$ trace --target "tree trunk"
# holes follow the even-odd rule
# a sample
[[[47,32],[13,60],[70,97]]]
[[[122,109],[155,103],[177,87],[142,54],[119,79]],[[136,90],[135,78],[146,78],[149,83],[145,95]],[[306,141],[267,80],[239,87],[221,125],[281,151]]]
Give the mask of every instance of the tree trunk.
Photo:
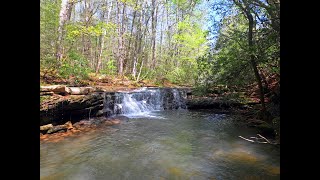
[[[41,86],[40,88],[40,92],[53,92],[57,94],[64,94],[62,95],[70,94],[70,89],[64,85],[52,85],[50,86]]]
[[[248,20],[249,20],[249,24],[248,39],[249,48],[251,52],[250,53],[250,60],[252,67],[254,71],[255,77],[257,81],[259,87],[260,93],[260,99],[262,106],[262,113],[265,114],[266,110],[265,102],[264,97],[264,92],[262,84],[262,81],[258,70],[256,60],[255,62],[255,57],[253,53],[254,44],[253,43],[253,32],[254,22],[253,17],[249,10],[249,7],[246,8],[248,8],[246,12]]]
[[[161,15],[161,19],[160,34],[160,38],[159,53],[159,57],[160,55],[159,59],[162,59],[162,47],[163,33],[163,22],[164,12],[164,8]]]
[[[151,11],[152,17],[152,51],[151,68],[154,69],[156,64],[155,52],[156,48],[155,49],[156,43],[156,34],[157,18],[157,11],[156,2],[157,4],[156,0],[152,0],[152,13]]]
[[[138,21],[138,27],[137,29],[134,48],[135,48],[133,58],[132,75],[135,79],[136,78],[136,74],[137,70],[136,69],[138,62],[138,53],[140,53],[141,45],[141,36],[142,38],[141,31],[142,31],[141,28],[143,22],[141,16],[142,16],[142,12],[139,13],[141,14],[137,17],[139,18]]]
[[[128,55],[126,59],[128,60],[126,68],[126,72],[128,72],[128,69],[131,69],[131,64],[132,64],[130,60],[131,60],[131,57],[133,53],[134,55],[134,51],[132,54],[131,50],[132,44],[131,46],[133,37],[133,32],[135,21],[137,10],[134,9],[132,22],[130,32],[130,36],[128,46]],[[136,0],[135,7],[136,8],[138,4],[138,0]],[[137,47],[133,47],[134,50]]]
[[[140,78],[141,73],[144,62],[143,58],[142,60],[139,72],[138,76],[136,80],[138,82]]]
[[[255,62],[254,50],[253,52],[254,47],[253,36],[254,20],[253,16],[250,11],[251,11],[248,3],[246,0],[242,1],[244,2],[244,5],[240,4],[241,3],[236,0],[233,0],[236,5],[244,12],[249,22],[248,33],[248,43],[250,54],[250,63],[253,69],[256,80],[257,81],[260,93],[259,94],[262,107],[261,111],[263,115],[263,118],[265,118],[266,113],[266,109],[264,97],[264,92],[261,77],[258,70],[256,60]]]
[[[56,57],[59,64],[61,64],[61,62],[60,62],[63,56],[63,41],[64,31],[64,27],[67,21],[70,20],[70,19],[72,8],[74,4],[74,0],[62,0],[61,5],[61,7],[59,17],[58,37],[56,44]]]
[[[102,59],[103,52],[104,46],[104,42],[105,44],[104,40],[106,33],[106,32],[104,29],[103,32],[100,38],[100,50],[98,58],[98,60],[96,68],[95,73],[99,73],[100,68]]]
[[[117,15],[118,29],[118,76],[122,76],[123,74],[124,53],[123,55],[124,48],[123,29],[124,24],[124,16],[122,16],[122,19],[120,23],[121,16],[120,11],[120,4],[117,0],[117,9],[118,17]],[[123,7],[123,13],[125,9],[125,8],[124,4]]]
[[[99,43],[100,49],[98,57],[98,60],[95,71],[96,74],[99,73],[100,68],[102,60],[103,51],[104,47],[104,43],[105,43],[104,41],[106,33],[106,31],[103,27],[103,30],[101,31],[103,31],[99,39],[100,39]],[[101,19],[102,23],[103,22],[105,18],[105,11],[103,11]]]

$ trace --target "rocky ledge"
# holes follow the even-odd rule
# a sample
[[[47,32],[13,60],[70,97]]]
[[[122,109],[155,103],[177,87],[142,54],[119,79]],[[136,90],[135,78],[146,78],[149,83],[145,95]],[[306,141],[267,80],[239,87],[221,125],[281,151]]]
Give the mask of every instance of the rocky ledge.
[[[101,111],[98,111],[103,109],[103,102],[104,98],[103,96],[103,92],[95,92],[88,95],[71,95],[67,97],[62,97],[64,98],[59,97],[50,101],[46,101],[46,102],[40,105],[40,126],[51,123],[54,125],[64,123],[70,119],[73,123],[77,120],[93,117],[99,116],[103,115]]]
[[[93,118],[95,119],[87,120],[82,120],[73,124],[69,121],[64,124],[55,126],[51,124],[40,126],[40,140],[43,141],[57,142],[57,141],[61,140],[66,137],[76,135],[80,133],[81,132],[86,132],[103,128],[107,126],[111,126],[120,124],[122,122],[118,119],[114,119],[98,118]]]
[[[241,108],[246,106],[242,103],[238,102],[234,100],[226,100],[219,98],[210,98],[204,97],[202,98],[196,98],[188,99],[186,100],[186,104],[188,109],[227,109],[232,107],[236,107]]]

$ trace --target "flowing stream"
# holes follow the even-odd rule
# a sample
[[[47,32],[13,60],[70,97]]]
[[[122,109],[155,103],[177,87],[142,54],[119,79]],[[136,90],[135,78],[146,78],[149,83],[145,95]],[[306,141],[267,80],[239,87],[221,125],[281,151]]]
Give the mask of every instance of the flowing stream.
[[[257,133],[253,130],[240,125],[232,115],[220,114],[213,114],[210,110],[192,111],[181,108],[184,104],[182,95],[174,89],[169,104],[165,97],[157,89],[149,90],[144,89],[131,93],[124,93],[115,104],[119,113],[117,117],[122,123],[117,125],[82,134],[75,137],[69,137],[57,142],[40,142],[40,179],[100,180],[108,179],[113,180],[131,179],[135,180],[154,179],[214,179],[218,180],[231,179],[280,179],[280,149],[272,145],[266,144],[252,144],[239,138],[239,135],[249,137]],[[175,104],[177,110],[164,110],[166,105]]]

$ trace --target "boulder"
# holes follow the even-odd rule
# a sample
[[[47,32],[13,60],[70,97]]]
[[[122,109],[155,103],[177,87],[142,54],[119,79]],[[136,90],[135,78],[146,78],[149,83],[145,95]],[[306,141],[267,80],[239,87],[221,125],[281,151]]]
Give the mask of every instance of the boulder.
[[[120,124],[121,121],[117,119],[113,119],[111,120],[106,120],[105,123],[107,126],[112,126],[113,125]]]

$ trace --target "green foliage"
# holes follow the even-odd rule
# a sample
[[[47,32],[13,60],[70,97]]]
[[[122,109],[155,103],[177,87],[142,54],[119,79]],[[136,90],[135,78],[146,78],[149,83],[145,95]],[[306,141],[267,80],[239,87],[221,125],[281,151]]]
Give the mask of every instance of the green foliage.
[[[253,49],[248,48],[247,34],[248,24],[246,17],[242,14],[234,14],[227,16],[222,20],[222,24],[219,30],[218,38],[214,47],[214,51],[212,53],[208,53],[197,59],[199,72],[198,81],[198,86],[205,86],[217,84],[221,84],[241,86],[245,86],[256,81],[249,59],[250,59],[250,54],[253,53],[259,66],[269,73],[276,72],[279,70],[277,64],[270,66],[270,64],[275,63],[276,52],[279,52],[279,47],[273,35],[265,36],[268,30],[264,28],[257,29],[255,33],[255,45]]]
[[[259,70],[266,74],[278,74],[280,70],[279,65],[280,58],[279,53],[280,47],[280,43],[279,35],[271,28],[265,24],[258,23],[254,28],[253,36],[254,40],[253,48],[249,49],[248,42],[248,20],[247,18],[238,7],[226,2],[221,2],[216,5],[215,11],[221,15],[221,21],[216,23],[214,27],[218,34],[213,50],[209,55],[204,55],[197,59],[199,71],[204,73],[199,73],[198,81],[198,86],[207,86],[217,84],[223,84],[232,86],[243,87],[256,81],[250,61],[250,55],[254,55],[255,60],[258,65]],[[260,16],[256,22],[266,18],[265,14],[268,13],[263,8],[255,6],[252,10],[253,11]],[[224,13],[220,12],[225,11]]]
[[[110,75],[116,75],[117,72],[116,61],[115,59],[110,59],[106,61],[104,61],[103,66],[104,68],[100,70],[100,73]]]
[[[97,24],[89,26],[88,27],[79,23],[70,24],[66,25],[66,33],[67,31],[66,39],[71,42],[73,42],[77,40],[78,37],[79,39],[82,35],[92,37],[97,37],[101,36],[104,32],[106,32],[106,36],[111,36],[116,34],[116,24],[112,23],[107,23],[99,21]]]
[[[50,99],[50,96],[40,96],[40,103],[42,103]]]
[[[178,57],[178,58],[182,60],[187,61],[191,64],[194,65],[196,64],[196,58],[203,55],[208,49],[207,39],[206,38],[207,32],[201,29],[199,24],[193,23],[190,18],[191,17],[186,17],[185,20],[178,23],[178,33],[173,35],[174,41],[174,42],[178,44],[180,53]]]
[[[57,37],[57,32],[59,21],[59,16],[58,16],[60,8],[59,4],[55,1],[51,0],[47,0],[43,1],[40,1],[40,66],[42,67],[51,68],[55,68],[57,64],[57,63],[54,56],[55,52],[55,45]]]
[[[77,79],[87,79],[88,77],[88,73],[92,72],[91,71],[89,67],[88,69],[88,62],[86,58],[79,53],[78,53],[75,51],[70,51],[68,54],[67,58],[64,60],[62,65],[60,69],[59,68],[59,73],[62,77],[67,78],[71,76],[76,78]]]
[[[192,93],[193,91],[193,95],[198,96],[204,96],[208,95],[210,91],[209,90],[209,86],[198,84],[197,84],[193,90]]]
[[[170,1],[176,6],[180,8],[178,9],[187,10],[191,8],[197,4],[201,2],[201,0],[196,0],[192,1],[186,0],[174,0]]]
[[[207,32],[202,29],[199,24],[193,21],[192,17],[187,16],[184,20],[178,23],[177,28],[178,26],[177,33],[173,35],[173,42],[178,48],[178,52],[173,58],[170,63],[165,66],[167,70],[166,77],[172,82],[180,84],[186,83],[189,84],[194,84],[194,81],[198,75],[197,58],[205,54],[208,49],[208,42],[206,38]]]
[[[173,69],[174,70],[167,74],[169,75],[165,76],[172,82],[177,84],[184,83],[185,81],[186,75],[186,71],[184,69],[177,67]]]

